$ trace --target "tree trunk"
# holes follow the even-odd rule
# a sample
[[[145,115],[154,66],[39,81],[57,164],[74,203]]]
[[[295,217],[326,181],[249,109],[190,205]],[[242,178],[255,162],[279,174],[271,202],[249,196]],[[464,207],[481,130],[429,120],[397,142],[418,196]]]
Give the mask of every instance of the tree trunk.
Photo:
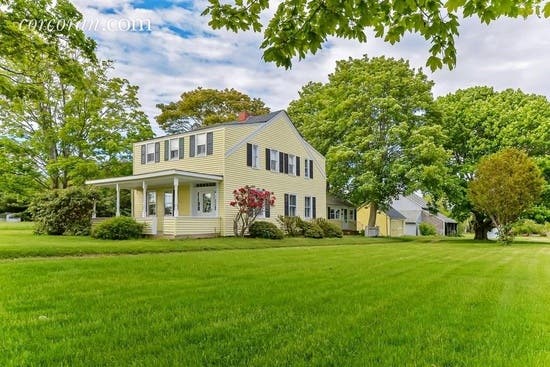
[[[378,204],[376,203],[371,202],[370,204],[369,202],[369,214],[368,227],[370,227],[368,228],[375,227],[378,208]]]
[[[474,211],[474,218],[473,222],[475,235],[474,240],[488,240],[487,233],[493,228],[492,221],[482,214]]]

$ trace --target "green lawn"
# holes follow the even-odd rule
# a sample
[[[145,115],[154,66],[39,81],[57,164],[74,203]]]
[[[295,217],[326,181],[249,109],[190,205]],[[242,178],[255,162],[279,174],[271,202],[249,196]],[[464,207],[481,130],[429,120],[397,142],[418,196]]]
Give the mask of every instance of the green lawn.
[[[156,366],[550,366],[550,243],[522,242],[506,247],[490,243],[477,244],[469,240],[420,239],[412,241],[378,240],[350,237],[339,240],[303,240],[265,241],[226,239],[176,241],[146,240],[116,243],[66,237],[58,238],[33,236],[25,226],[0,228],[0,294],[0,366],[90,366],[113,365]],[[111,256],[45,257],[52,256],[107,253]]]

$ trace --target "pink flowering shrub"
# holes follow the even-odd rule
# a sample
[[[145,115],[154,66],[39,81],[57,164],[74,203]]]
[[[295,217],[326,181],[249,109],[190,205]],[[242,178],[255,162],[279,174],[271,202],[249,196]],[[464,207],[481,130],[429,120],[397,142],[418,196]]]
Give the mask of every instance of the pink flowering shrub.
[[[246,185],[233,191],[234,199],[229,204],[229,205],[238,209],[237,213],[234,219],[234,232],[235,236],[244,237],[244,235],[259,214],[262,213],[267,205],[274,206],[276,199],[272,192],[266,190],[258,189],[253,186]]]

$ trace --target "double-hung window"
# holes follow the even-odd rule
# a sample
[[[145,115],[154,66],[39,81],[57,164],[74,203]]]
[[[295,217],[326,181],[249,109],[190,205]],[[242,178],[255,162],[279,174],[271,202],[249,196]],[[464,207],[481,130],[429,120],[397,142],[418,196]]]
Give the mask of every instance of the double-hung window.
[[[312,198],[309,196],[305,196],[304,211],[304,218],[311,218],[312,216]]]
[[[169,158],[170,160],[179,159],[179,139],[170,139],[169,142]]]
[[[149,163],[154,163],[155,161],[155,143],[148,143],[146,146],[146,151],[147,153],[146,158],[146,162]]]
[[[196,156],[205,156],[206,154],[206,134],[200,134],[196,135]]]
[[[260,168],[259,151],[259,146],[255,144],[253,145],[252,146],[252,167],[256,168]]]
[[[313,160],[309,159],[304,159],[304,177],[307,179],[313,179]]]
[[[293,217],[296,216],[296,207],[297,199],[296,195],[291,195],[293,194],[289,195],[288,206],[288,212],[289,216]]]
[[[288,155],[288,173],[291,175],[296,175],[296,156],[292,155]]]
[[[147,191],[147,215],[150,216],[156,216],[157,213],[156,208],[156,192],[154,191]]]
[[[276,150],[270,150],[270,170],[275,172],[279,172],[279,163],[280,165],[279,158],[279,152]]]
[[[164,193],[164,214],[167,216],[173,216],[174,214],[174,193],[171,191],[169,191]]]

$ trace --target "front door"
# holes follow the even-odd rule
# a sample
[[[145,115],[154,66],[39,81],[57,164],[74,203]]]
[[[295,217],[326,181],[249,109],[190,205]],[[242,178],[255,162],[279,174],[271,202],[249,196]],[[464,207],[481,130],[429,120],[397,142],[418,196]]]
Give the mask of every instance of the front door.
[[[216,187],[206,187],[204,188],[196,188],[194,196],[194,206],[193,214],[196,216],[216,216],[217,208]]]

